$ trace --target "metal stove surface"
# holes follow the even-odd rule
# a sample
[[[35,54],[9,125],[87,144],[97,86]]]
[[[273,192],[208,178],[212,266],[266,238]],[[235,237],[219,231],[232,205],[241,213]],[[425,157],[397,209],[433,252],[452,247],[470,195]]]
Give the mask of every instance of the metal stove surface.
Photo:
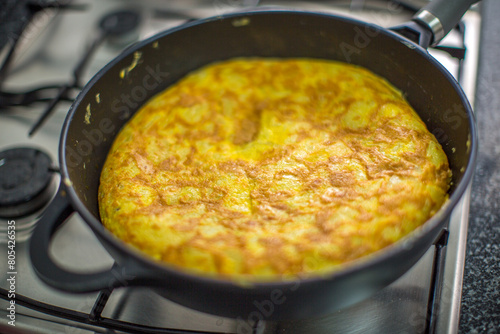
[[[448,243],[438,255],[445,259],[441,268],[443,280],[435,292],[431,293],[436,247],[431,247],[421,260],[401,278],[369,299],[324,317],[284,323],[259,322],[254,323],[248,319],[226,319],[193,311],[163,299],[150,290],[141,288],[114,290],[105,306],[102,317],[150,326],[154,328],[185,329],[197,332],[244,333],[419,333],[427,332],[456,333],[458,326],[470,193],[468,190],[450,218]],[[70,78],[71,70],[97,33],[97,24],[104,14],[117,9],[132,8],[141,12],[143,20],[134,38],[144,38],[157,32],[184,22],[186,16],[195,18],[210,16],[252,5],[258,1],[228,0],[198,1],[145,1],[140,3],[122,0],[107,1],[87,0],[88,7],[85,11],[59,12],[57,8],[42,12],[42,16],[32,24],[36,29],[25,37],[5,86],[10,89],[24,89],[50,82],[67,82]],[[49,153],[56,165],[59,135],[69,103],[61,103],[53,115],[34,137],[29,138],[27,133],[44,108],[44,104],[0,112],[0,150],[16,146],[35,146]],[[52,256],[63,266],[76,271],[87,272],[110,267],[114,262],[79,217],[75,214],[60,228],[52,245]],[[45,303],[84,313],[91,312],[97,297],[97,293],[75,295],[61,292],[47,286],[38,279],[32,269],[27,253],[28,244],[20,235],[16,242],[16,270],[15,293]],[[0,299],[0,333],[15,329],[22,333],[118,333],[120,330],[110,331],[91,321],[83,323],[41,313],[17,304],[15,312],[15,328],[9,325],[9,300]],[[354,17],[388,27],[406,20],[412,15],[400,7],[384,1],[347,1],[291,2],[260,2],[266,5],[276,5],[327,11]],[[431,51],[459,80],[473,104],[480,20],[479,14],[473,10],[465,15],[467,55],[459,75],[458,61],[441,52]],[[107,41],[97,50],[84,76],[85,82],[124,48],[127,41]],[[11,218],[3,218],[0,245],[0,287],[8,290],[10,286],[7,262],[7,239],[4,226]],[[442,44],[458,46],[461,42],[456,33],[452,33]],[[429,295],[434,295],[437,308],[430,309]],[[257,309],[264,321],[266,311]],[[422,5],[421,1],[412,1],[412,5]],[[434,324],[430,330],[429,321]]]

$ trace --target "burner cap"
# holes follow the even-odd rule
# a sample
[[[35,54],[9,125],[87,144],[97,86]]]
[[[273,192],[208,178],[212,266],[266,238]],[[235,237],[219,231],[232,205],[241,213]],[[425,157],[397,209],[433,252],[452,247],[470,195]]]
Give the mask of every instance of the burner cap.
[[[19,147],[0,152],[0,216],[13,218],[25,216],[30,214],[41,208],[49,202],[52,196],[50,187],[54,174],[50,169],[52,162],[50,157],[45,153],[37,149],[24,147]]]

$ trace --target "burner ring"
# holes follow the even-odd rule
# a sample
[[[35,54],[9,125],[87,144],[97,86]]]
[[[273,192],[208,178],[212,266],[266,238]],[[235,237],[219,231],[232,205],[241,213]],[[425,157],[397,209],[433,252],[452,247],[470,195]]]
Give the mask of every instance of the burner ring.
[[[17,147],[0,152],[0,217],[4,217],[13,218],[26,216],[40,209],[48,203],[52,197],[53,193],[51,184],[53,184],[54,174],[51,169],[52,164],[52,160],[46,153],[34,148],[24,147]]]

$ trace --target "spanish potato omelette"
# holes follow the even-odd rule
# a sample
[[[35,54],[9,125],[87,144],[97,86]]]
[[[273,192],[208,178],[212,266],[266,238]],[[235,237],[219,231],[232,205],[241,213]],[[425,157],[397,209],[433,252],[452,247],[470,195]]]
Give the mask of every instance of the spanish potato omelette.
[[[363,68],[339,62],[313,59],[289,59],[239,58],[212,64],[193,72],[147,102],[124,127],[115,139],[101,174],[99,193],[99,206],[102,223],[117,237],[157,260],[190,272],[233,279],[275,280],[290,277],[304,277],[332,272],[343,265],[373,253],[399,240],[429,219],[446,202],[451,174],[446,155],[437,141],[399,91],[383,79]]]

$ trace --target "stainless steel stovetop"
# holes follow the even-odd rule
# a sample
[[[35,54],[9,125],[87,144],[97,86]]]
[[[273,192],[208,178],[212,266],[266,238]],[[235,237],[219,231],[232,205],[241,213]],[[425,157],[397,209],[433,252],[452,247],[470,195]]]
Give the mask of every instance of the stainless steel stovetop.
[[[238,333],[419,333],[427,332],[457,333],[465,252],[470,192],[468,190],[450,218],[448,243],[445,247],[431,247],[421,260],[401,278],[369,299],[325,317],[294,322],[249,324],[245,319],[234,320],[199,313],[172,303],[143,288],[122,288],[113,291],[102,312],[102,317],[146,326],[153,332],[176,333],[175,328],[199,332]],[[255,5],[257,0],[167,1],[86,0],[79,2],[88,6],[83,10],[68,11],[56,8],[42,11],[32,24],[17,53],[8,79],[2,89],[21,90],[54,82],[65,83],[71,79],[71,71],[96,35],[98,22],[106,13],[125,8],[138,10],[143,18],[139,28],[125,38],[106,41],[97,50],[83,76],[84,82],[115,56],[133,39],[141,39],[185,21],[187,17],[200,18]],[[37,221],[38,213],[25,218],[4,217],[0,226],[0,287],[9,290],[11,274],[8,265],[7,222],[14,220],[17,228],[16,243],[15,291],[16,295],[15,328],[9,325],[9,298],[0,299],[0,332],[15,329],[19,333],[121,333],[119,326],[115,331],[105,329],[107,322],[77,321],[91,312],[98,297],[97,293],[75,295],[61,292],[48,287],[37,278],[30,264],[27,252],[27,239],[33,223]],[[44,109],[45,104],[13,108],[9,111],[0,111],[0,150],[18,146],[28,146],[40,148],[50,154],[57,168],[57,152],[60,130],[69,106],[68,102],[59,104],[50,120],[31,138],[26,134]],[[51,247],[54,258],[64,267],[78,271],[94,271],[111,266],[113,261],[78,216],[74,215],[60,229]],[[333,12],[373,22],[386,28],[409,19],[412,13],[392,2],[380,1],[278,1],[261,1],[261,5],[275,5]],[[440,51],[431,51],[458,79],[473,104],[480,28],[480,17],[477,11],[471,9],[464,17],[467,54],[460,68],[459,61]],[[23,296],[37,302],[71,310],[74,320],[48,314],[22,306]],[[461,47],[462,40],[458,32],[453,32],[440,44]],[[437,269],[439,273],[437,285],[432,284]],[[421,6],[423,1],[407,1],[412,5]]]

